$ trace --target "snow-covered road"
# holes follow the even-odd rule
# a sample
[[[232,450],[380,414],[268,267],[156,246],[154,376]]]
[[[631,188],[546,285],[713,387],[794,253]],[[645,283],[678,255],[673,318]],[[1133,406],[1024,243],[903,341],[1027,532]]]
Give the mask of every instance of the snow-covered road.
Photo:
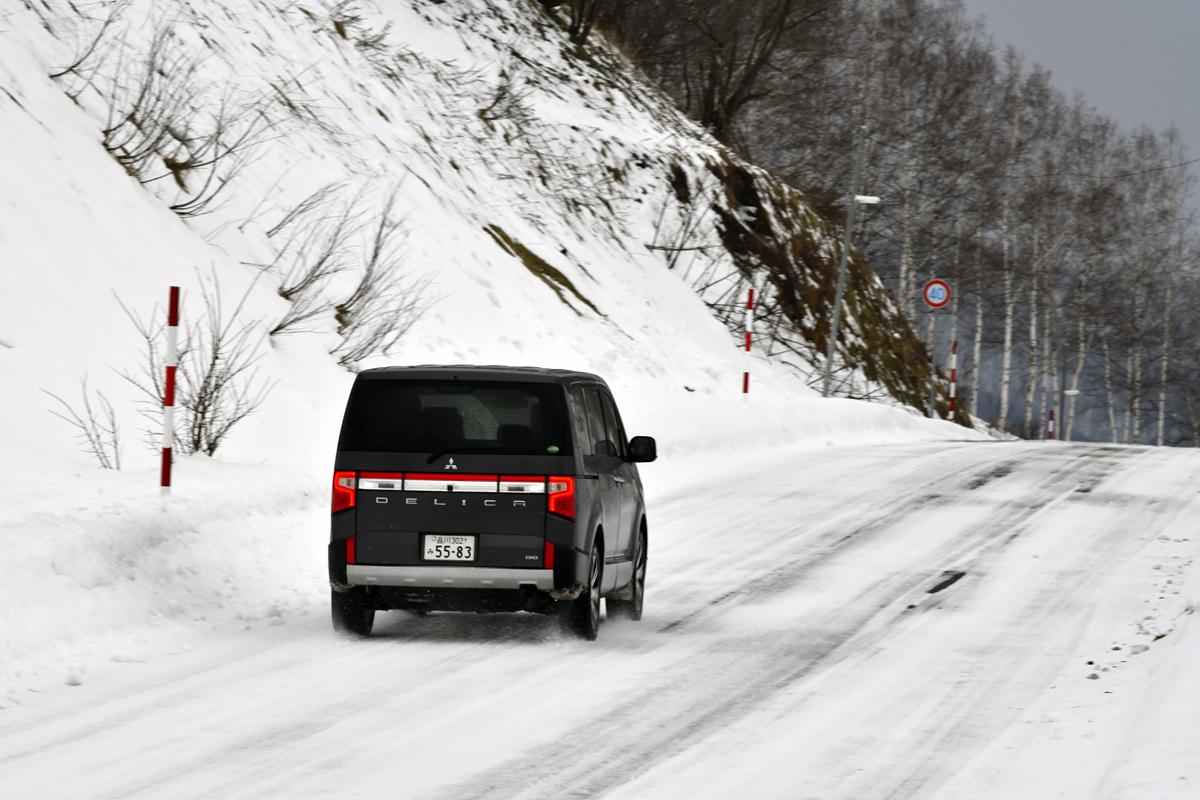
[[[651,498],[650,572],[645,620],[606,623],[594,644],[563,636],[554,620],[532,615],[386,614],[366,642],[335,639],[325,617],[312,613],[255,631],[214,635],[186,653],[107,668],[80,686],[54,688],[0,712],[0,794],[15,797],[814,797],[1197,796],[1200,757],[1172,755],[1172,740],[1197,734],[1197,715],[1171,713],[1180,701],[1157,676],[1198,647],[1194,618],[1196,527],[1200,505],[1200,453],[1176,450],[1023,443],[939,443],[781,452],[731,470],[697,467]],[[1188,670],[1175,671],[1181,690],[1197,687]]]

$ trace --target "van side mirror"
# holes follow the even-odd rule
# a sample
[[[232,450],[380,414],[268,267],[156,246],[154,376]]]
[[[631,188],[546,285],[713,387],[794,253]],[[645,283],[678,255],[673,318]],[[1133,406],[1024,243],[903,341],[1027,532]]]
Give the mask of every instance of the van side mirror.
[[[656,460],[657,456],[655,438],[646,436],[636,436],[630,440],[629,445],[630,461],[635,462],[652,462]]]

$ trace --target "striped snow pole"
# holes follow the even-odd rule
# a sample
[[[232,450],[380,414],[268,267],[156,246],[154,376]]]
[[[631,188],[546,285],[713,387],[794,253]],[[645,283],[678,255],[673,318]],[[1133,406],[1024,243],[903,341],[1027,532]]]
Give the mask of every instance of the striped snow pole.
[[[748,355],[751,351],[751,347],[753,324],[754,288],[750,286],[748,294],[748,298],[745,317],[745,350]],[[748,394],[750,373],[747,368],[743,375],[743,395]]]
[[[951,344],[950,373],[949,396],[948,419],[952,421],[955,417],[956,407],[957,362],[957,340],[953,340]]]
[[[163,422],[161,476],[160,484],[162,495],[170,494],[174,422],[174,413],[176,382],[179,309],[179,286],[171,286],[169,292],[167,336],[165,359],[165,375],[163,405]]]
[[[1049,415],[1047,433],[1047,437],[1050,441],[1055,439],[1055,409],[1051,408],[1049,411]]]

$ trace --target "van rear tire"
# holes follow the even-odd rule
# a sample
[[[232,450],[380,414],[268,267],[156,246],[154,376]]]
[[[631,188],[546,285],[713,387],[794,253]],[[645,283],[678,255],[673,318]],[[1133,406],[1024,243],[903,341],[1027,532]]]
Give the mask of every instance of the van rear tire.
[[[602,556],[598,544],[593,544],[589,565],[588,584],[584,587],[584,591],[563,610],[563,620],[568,630],[590,642],[597,638],[600,619],[600,609],[602,569]]]
[[[338,633],[346,636],[365,637],[371,633],[375,615],[375,609],[364,603],[359,590],[353,590],[346,592],[331,591],[331,616],[333,629]]]
[[[610,596],[606,601],[606,607],[609,617],[617,617],[637,621],[642,618],[644,603],[645,583],[647,564],[647,546],[646,535],[644,531],[639,531],[635,547],[633,574],[629,585],[624,588],[625,599],[621,599]]]

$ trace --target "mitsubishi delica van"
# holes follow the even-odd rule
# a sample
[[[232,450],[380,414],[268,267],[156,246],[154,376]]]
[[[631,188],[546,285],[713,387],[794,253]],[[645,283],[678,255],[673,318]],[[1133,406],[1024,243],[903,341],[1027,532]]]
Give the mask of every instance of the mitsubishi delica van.
[[[424,366],[375,368],[358,374],[346,407],[334,466],[329,569],[333,628],[345,634],[368,636],[378,610],[528,611],[559,614],[570,629],[589,640],[597,636],[602,596],[609,616],[640,620],[644,601],[649,529],[637,463],[656,459],[655,439],[641,435],[627,440],[616,404],[603,379],[589,373],[524,367]]]

